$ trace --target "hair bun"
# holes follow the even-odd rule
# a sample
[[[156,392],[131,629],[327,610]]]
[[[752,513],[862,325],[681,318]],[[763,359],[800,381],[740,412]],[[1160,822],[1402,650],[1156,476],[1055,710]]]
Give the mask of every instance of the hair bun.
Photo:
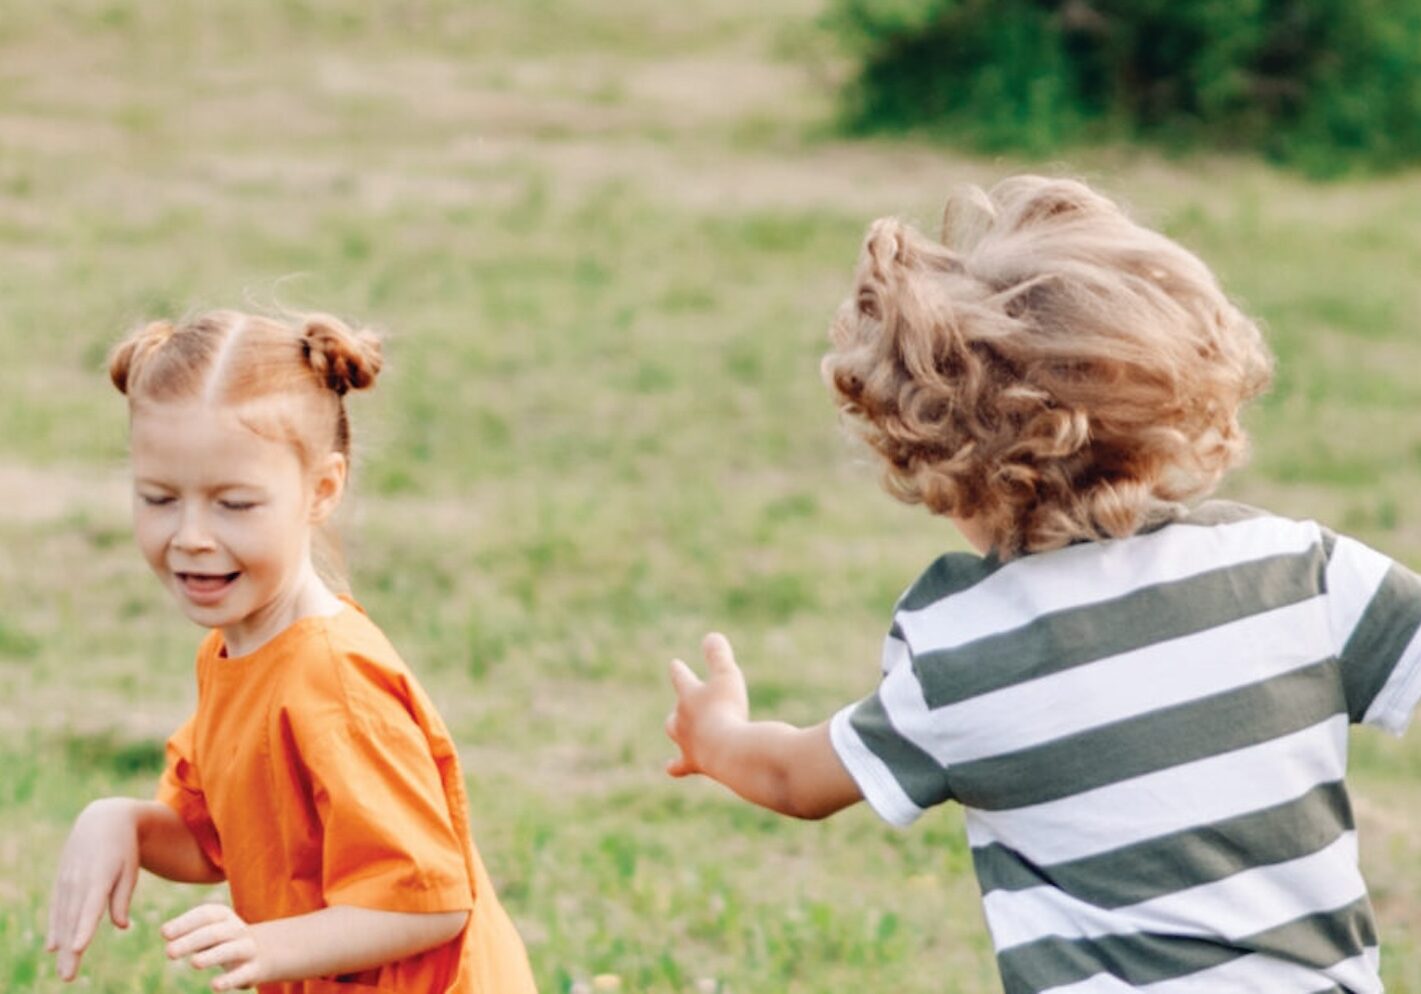
[[[109,375],[115,387],[126,396],[136,367],[144,358],[163,346],[175,334],[177,327],[169,321],[161,320],[151,322],[130,334],[114,348],[109,357]]]
[[[304,355],[312,370],[337,394],[343,395],[351,389],[362,390],[372,386],[383,364],[380,340],[374,333],[367,330],[353,330],[337,318],[323,314],[312,314],[305,317],[301,331]]]

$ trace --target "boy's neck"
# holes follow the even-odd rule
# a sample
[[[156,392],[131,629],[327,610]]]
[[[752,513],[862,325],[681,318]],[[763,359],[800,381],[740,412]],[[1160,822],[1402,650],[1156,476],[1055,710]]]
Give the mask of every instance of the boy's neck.
[[[963,538],[981,555],[986,555],[994,545],[984,522],[980,516],[968,517],[952,516],[951,520]]]

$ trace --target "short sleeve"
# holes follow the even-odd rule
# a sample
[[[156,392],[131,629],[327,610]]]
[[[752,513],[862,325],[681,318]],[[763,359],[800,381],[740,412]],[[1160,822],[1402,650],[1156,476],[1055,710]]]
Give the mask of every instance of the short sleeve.
[[[904,827],[917,819],[927,808],[953,798],[947,779],[947,772],[924,745],[932,741],[931,716],[914,668],[908,647],[896,626],[885,639],[881,681],[875,693],[841,710],[831,719],[830,734],[835,751],[873,809],[887,822]]]
[[[460,834],[424,731],[396,700],[372,714],[351,715],[350,720],[326,730],[320,741],[302,752],[322,830],[322,887],[326,903],[403,912],[436,912],[472,909],[473,886]]]
[[[1324,531],[1323,540],[1328,553],[1325,582],[1329,617],[1351,722],[1377,725],[1397,735],[1405,731],[1421,696],[1421,579],[1410,570],[1358,541]]]
[[[190,717],[167,741],[165,766],[155,798],[175,811],[191,831],[208,860],[217,868],[223,869],[221,843],[209,811],[198,768],[194,758],[194,717]]]

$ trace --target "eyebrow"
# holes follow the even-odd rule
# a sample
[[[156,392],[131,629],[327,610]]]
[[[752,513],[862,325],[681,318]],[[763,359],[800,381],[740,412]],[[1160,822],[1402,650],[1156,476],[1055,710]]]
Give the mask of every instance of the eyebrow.
[[[203,487],[206,491],[215,493],[233,490],[245,490],[264,494],[265,490],[259,483],[233,482],[221,482],[211,486]],[[139,477],[134,480],[135,486],[148,486],[166,489],[176,489],[168,482],[160,479],[148,477]]]

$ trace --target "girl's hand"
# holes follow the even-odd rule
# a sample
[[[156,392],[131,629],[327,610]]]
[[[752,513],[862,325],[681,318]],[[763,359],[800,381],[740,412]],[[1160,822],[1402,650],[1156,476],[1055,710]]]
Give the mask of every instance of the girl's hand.
[[[62,852],[51,904],[45,950],[57,954],[56,971],[65,982],[75,978],[83,954],[93,938],[106,907],[114,925],[122,930],[129,926],[129,908],[141,861],[137,819],[133,802],[123,798],[107,798],[90,803],[78,817]]]
[[[192,968],[203,969],[215,966],[224,967],[225,971],[214,979],[211,986],[214,991],[226,991],[250,987],[264,980],[261,952],[255,932],[232,908],[218,904],[203,904],[167,922],[159,930],[167,941],[166,952],[170,959],[188,958]]]
[[[450,941],[466,927],[469,911],[418,913],[391,912],[337,905],[300,915],[248,924],[231,907],[206,903],[162,925],[168,957],[175,959],[187,958],[195,969],[220,966],[226,970],[212,981],[212,990],[221,992],[263,984],[356,972],[393,962]]]
[[[680,756],[668,762],[666,771],[675,778],[708,771],[713,765],[713,753],[717,744],[725,735],[748,722],[748,696],[744,677],[734,658],[730,642],[720,633],[710,633],[703,639],[702,650],[707,666],[707,678],[703,681],[679,658],[670,663],[670,678],[677,697],[676,705],[666,720],[666,732],[680,749]]]

